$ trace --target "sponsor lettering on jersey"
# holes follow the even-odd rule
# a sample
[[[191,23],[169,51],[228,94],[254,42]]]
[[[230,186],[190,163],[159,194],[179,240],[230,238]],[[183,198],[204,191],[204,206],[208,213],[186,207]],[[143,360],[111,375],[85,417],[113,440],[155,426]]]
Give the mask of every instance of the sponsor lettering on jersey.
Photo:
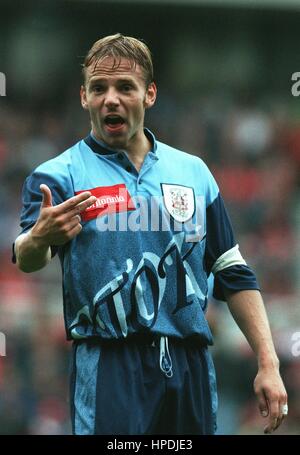
[[[84,191],[89,191],[93,195],[97,197],[97,199],[94,204],[81,213],[81,217],[83,221],[88,221],[95,218],[99,216],[103,216],[110,213],[114,213],[130,211],[135,210],[136,208],[132,199],[127,189],[125,184],[116,184],[118,185],[98,187],[90,189],[87,189],[75,192],[76,195],[81,193]]]

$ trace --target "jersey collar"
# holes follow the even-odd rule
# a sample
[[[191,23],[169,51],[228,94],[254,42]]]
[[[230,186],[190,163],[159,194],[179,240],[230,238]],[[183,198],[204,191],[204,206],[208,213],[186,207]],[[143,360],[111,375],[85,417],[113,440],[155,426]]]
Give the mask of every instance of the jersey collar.
[[[119,150],[113,149],[109,147],[103,142],[96,139],[92,133],[90,133],[84,140],[84,141],[93,151],[94,152],[101,155],[113,155],[123,150]],[[149,129],[145,128],[144,127],[144,132],[146,136],[149,140],[152,145],[152,147],[150,151],[151,154],[155,154],[157,149],[157,144],[156,139],[154,135]]]

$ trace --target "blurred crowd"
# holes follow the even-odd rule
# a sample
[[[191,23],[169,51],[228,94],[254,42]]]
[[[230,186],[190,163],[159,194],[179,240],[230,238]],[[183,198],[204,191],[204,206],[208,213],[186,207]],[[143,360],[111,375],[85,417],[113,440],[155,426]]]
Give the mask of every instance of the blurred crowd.
[[[292,334],[300,332],[299,285],[300,256],[299,251],[300,223],[299,182],[300,172],[300,123],[285,105],[258,102],[249,94],[233,99],[220,100],[217,96],[181,99],[160,90],[158,104],[147,114],[146,123],[159,140],[203,158],[214,174],[226,203],[242,253],[256,272],[265,299],[283,374],[290,398],[288,419],[279,431],[283,434],[296,434],[300,432],[300,358],[292,355]],[[23,107],[1,99],[0,110],[0,193],[2,212],[0,219],[0,315],[0,330],[6,337],[6,356],[0,357],[0,434],[69,434],[68,376],[70,344],[65,341],[61,292],[60,266],[56,258],[42,271],[27,275],[20,272],[11,262],[11,245],[18,233],[22,186],[25,178],[37,165],[58,154],[89,133],[88,117],[80,108],[75,86],[61,110]],[[255,360],[247,344],[230,317],[225,304],[211,299],[209,319],[215,338],[214,355],[218,378],[220,399],[219,432],[227,434],[261,434],[264,422],[259,416],[252,388],[255,371]]]

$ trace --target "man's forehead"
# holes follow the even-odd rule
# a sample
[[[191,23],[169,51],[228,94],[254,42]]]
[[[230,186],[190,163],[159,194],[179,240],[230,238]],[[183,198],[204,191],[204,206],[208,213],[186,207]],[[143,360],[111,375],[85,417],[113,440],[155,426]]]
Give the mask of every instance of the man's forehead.
[[[139,65],[127,59],[123,58],[104,57],[104,58],[98,61],[92,62],[87,69],[86,76],[87,74],[87,79],[104,77],[108,76],[133,77],[142,77],[143,75],[142,71]]]

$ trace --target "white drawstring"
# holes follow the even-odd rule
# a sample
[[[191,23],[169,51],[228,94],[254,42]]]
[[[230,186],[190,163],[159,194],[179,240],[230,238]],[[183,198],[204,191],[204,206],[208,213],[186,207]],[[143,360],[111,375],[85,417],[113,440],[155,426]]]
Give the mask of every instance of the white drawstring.
[[[160,338],[160,368],[162,372],[166,375],[166,377],[170,378],[173,376],[172,365],[172,360],[169,352],[168,341],[168,337],[164,336]]]

